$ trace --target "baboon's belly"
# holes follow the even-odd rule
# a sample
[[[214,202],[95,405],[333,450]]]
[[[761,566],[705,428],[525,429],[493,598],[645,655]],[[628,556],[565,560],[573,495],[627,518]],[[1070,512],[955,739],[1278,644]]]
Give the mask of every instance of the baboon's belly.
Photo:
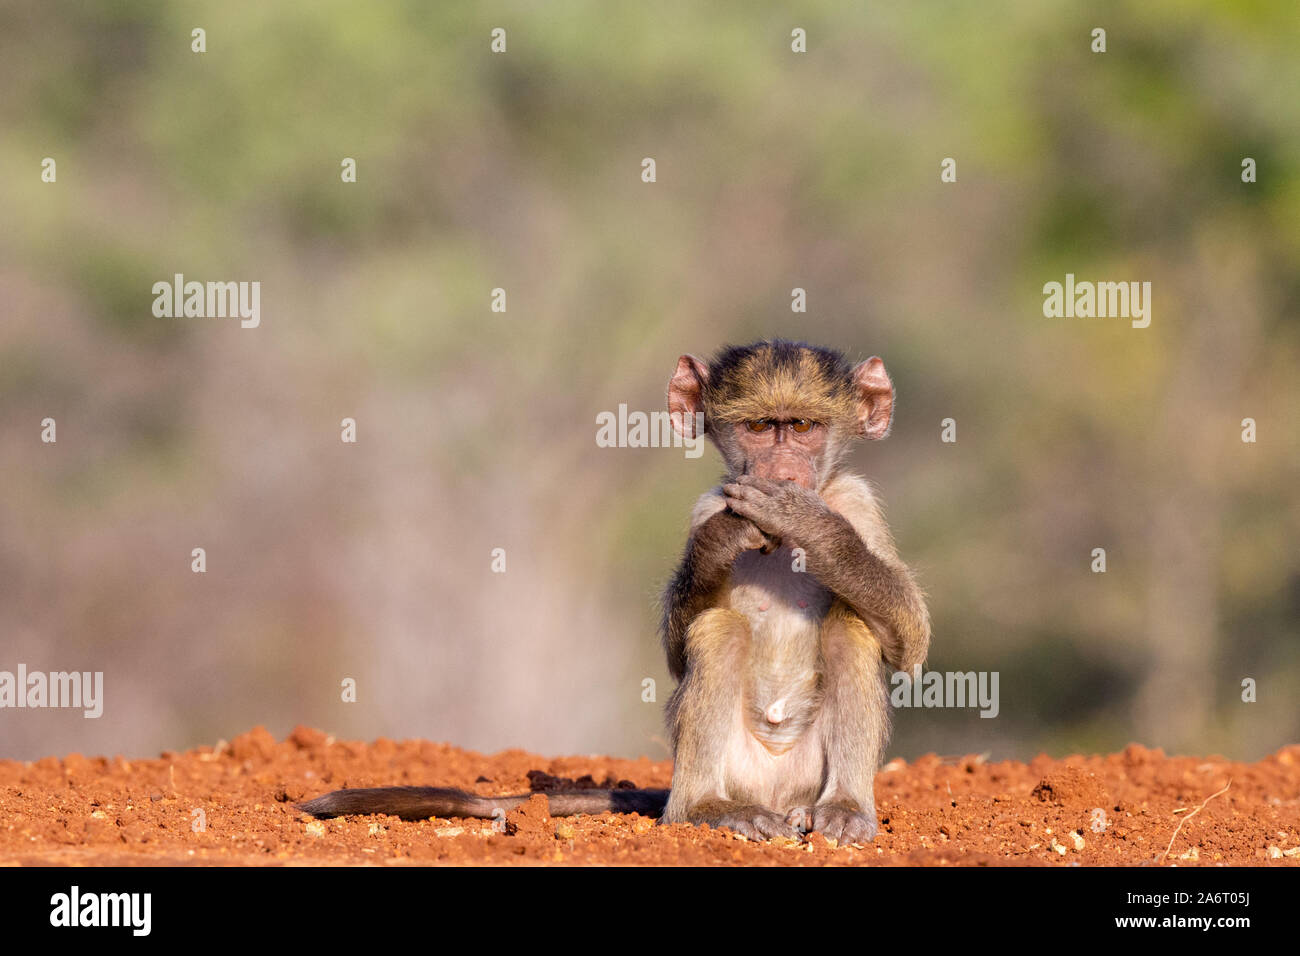
[[[791,549],[784,547],[767,556],[753,550],[740,555],[732,570],[730,608],[744,615],[750,624],[751,639],[746,672],[735,677],[744,682],[744,726],[772,756],[786,754],[806,735],[821,708],[822,690],[821,622],[830,607],[832,596],[813,575],[800,571]]]

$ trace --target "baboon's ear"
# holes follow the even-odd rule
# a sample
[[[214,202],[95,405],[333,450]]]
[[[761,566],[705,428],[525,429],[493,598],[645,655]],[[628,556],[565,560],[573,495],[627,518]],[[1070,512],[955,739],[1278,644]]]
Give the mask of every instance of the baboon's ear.
[[[854,367],[853,379],[857,392],[858,434],[869,439],[881,439],[888,435],[891,427],[894,390],[881,358],[874,356]]]
[[[667,394],[668,409],[674,429],[685,438],[697,438],[697,413],[703,413],[703,391],[708,381],[708,368],[702,361],[694,356],[687,354],[681,356],[674,374],[668,383]],[[708,425],[706,421],[700,433],[707,431]]]

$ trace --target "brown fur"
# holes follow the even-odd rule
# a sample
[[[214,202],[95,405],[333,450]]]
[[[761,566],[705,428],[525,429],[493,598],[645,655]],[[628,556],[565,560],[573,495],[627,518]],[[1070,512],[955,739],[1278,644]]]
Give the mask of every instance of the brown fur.
[[[899,559],[874,493],[866,481],[841,470],[852,436],[884,437],[892,420],[893,388],[878,358],[852,368],[835,352],[784,342],[765,342],[723,352],[709,365],[684,355],[669,387],[670,410],[704,414],[705,430],[723,454],[729,477],[696,503],[685,555],[665,595],[663,636],[670,669],[680,682],[666,708],[675,770],[664,821],[724,825],[757,840],[814,828],[840,841],[867,840],[875,834],[873,778],[889,735],[888,672],[923,661],[929,644],[929,615],[911,574]],[[816,428],[793,431],[795,419],[812,419]]]

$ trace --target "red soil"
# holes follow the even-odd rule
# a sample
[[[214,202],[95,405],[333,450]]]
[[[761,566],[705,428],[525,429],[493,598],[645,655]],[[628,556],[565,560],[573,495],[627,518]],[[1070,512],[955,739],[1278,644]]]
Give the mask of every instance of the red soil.
[[[1255,764],[1233,763],[1218,757],[1170,757],[1134,744],[1116,755],[987,763],[976,757],[895,760],[881,769],[876,786],[881,832],[869,846],[833,847],[818,835],[797,843],[755,843],[708,827],[664,826],[634,814],[551,818],[542,792],[562,786],[616,786],[626,780],[643,787],[668,787],[670,763],[596,756],[545,758],[515,750],[487,756],[425,741],[340,742],[318,731],[300,727],[281,743],[260,727],[229,742],[150,760],[50,756],[30,764],[0,760],[0,864],[499,864],[658,864],[1133,865],[1300,864],[1300,746],[1289,746]],[[387,816],[313,821],[291,804],[342,786],[449,785],[491,796],[534,789],[540,794],[508,815],[504,833],[482,820],[401,821]]]

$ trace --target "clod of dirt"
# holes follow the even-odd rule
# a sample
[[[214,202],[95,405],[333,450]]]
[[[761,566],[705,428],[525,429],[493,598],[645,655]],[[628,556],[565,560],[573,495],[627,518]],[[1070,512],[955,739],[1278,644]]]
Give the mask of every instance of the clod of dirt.
[[[1108,794],[1100,779],[1095,773],[1073,766],[1067,765],[1057,770],[1050,772],[1039,782],[1031,793],[1041,801],[1072,809],[1084,809],[1110,806]]]
[[[1270,758],[1276,761],[1280,765],[1288,767],[1300,765],[1300,744],[1284,746]]]
[[[547,792],[565,790],[587,790],[636,789],[636,783],[626,780],[618,780],[608,775],[601,781],[596,779],[589,773],[575,779],[568,777],[552,775],[538,770],[532,770],[527,773],[529,784],[529,789],[534,792]]]
[[[548,797],[541,793],[535,793],[526,801],[506,814],[506,834],[525,837],[532,836],[536,837],[543,836],[549,838],[554,834],[554,824],[550,814]]]
[[[1132,743],[1126,747],[1122,753],[1123,762],[1129,767],[1134,767],[1163,761],[1165,757],[1164,751],[1159,748],[1153,750],[1136,743]]]
[[[291,732],[288,739],[297,749],[305,751],[312,751],[326,746],[329,739],[328,735],[319,730],[300,725]]]
[[[270,758],[276,752],[276,742],[274,738],[266,728],[259,725],[252,730],[236,737],[230,744],[230,753],[236,760],[262,760]]]

